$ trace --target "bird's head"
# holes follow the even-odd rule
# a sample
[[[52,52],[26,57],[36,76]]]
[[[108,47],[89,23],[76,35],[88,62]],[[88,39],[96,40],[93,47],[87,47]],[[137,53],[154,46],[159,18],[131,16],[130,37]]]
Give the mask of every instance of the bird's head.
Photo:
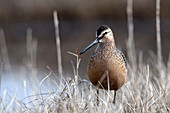
[[[96,40],[95,40],[88,46],[82,51],[80,52],[80,56],[82,54],[93,46],[99,43],[111,43],[109,42],[114,43],[114,38],[112,30],[106,25],[101,25],[103,26],[99,27],[96,33]]]

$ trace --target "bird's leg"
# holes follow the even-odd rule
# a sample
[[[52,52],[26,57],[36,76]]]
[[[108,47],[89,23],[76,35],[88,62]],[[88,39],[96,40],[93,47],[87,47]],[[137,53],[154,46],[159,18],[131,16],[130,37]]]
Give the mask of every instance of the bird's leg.
[[[99,89],[97,89],[97,107],[99,104]]]
[[[116,102],[116,91],[114,89],[114,97],[113,104],[117,103]]]

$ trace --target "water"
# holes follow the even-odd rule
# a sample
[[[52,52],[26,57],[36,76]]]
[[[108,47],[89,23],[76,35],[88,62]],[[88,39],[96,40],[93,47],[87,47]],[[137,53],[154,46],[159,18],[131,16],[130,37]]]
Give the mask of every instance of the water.
[[[36,76],[32,77],[27,75],[26,73],[21,73],[23,74],[16,72],[12,73],[3,73],[1,79],[1,97],[2,97],[7,101],[11,101],[11,99],[15,96],[16,96],[16,100],[23,102],[28,102],[32,100],[32,98],[33,97],[37,97],[32,95],[34,95],[48,93],[50,94],[52,90],[53,92],[57,91],[58,89],[55,84],[59,83],[56,76],[55,78],[53,74],[49,75],[48,76],[47,78],[43,78],[44,76]],[[45,75],[45,73],[43,74]],[[31,97],[29,96],[33,96]],[[51,81],[52,80],[54,81]],[[3,97],[4,96],[6,97]]]

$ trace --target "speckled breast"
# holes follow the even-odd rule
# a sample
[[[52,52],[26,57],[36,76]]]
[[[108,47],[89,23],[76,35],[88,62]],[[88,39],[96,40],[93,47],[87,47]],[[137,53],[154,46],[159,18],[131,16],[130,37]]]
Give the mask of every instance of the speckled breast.
[[[88,74],[89,78],[93,85],[97,86],[98,87],[103,89],[103,88],[107,90],[108,88],[108,79],[109,81],[110,90],[117,90],[124,84],[126,77],[127,72],[125,60],[122,52],[116,49],[108,52],[103,49],[101,50],[96,50],[91,57],[88,66]],[[110,78],[107,78],[108,77]]]

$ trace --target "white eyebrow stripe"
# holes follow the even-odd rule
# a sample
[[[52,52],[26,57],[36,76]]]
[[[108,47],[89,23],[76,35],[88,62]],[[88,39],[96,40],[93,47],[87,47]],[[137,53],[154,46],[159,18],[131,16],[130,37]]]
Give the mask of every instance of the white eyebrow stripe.
[[[102,32],[101,33],[98,37],[104,36],[102,35],[106,32],[111,32],[111,29],[106,29],[108,30],[105,30]]]
[[[104,31],[100,34],[104,34],[106,32],[112,32],[110,31],[112,30],[108,29]]]
[[[111,30],[112,29],[108,29],[104,31],[101,33],[103,34],[103,32],[105,33],[106,32],[110,32]]]

